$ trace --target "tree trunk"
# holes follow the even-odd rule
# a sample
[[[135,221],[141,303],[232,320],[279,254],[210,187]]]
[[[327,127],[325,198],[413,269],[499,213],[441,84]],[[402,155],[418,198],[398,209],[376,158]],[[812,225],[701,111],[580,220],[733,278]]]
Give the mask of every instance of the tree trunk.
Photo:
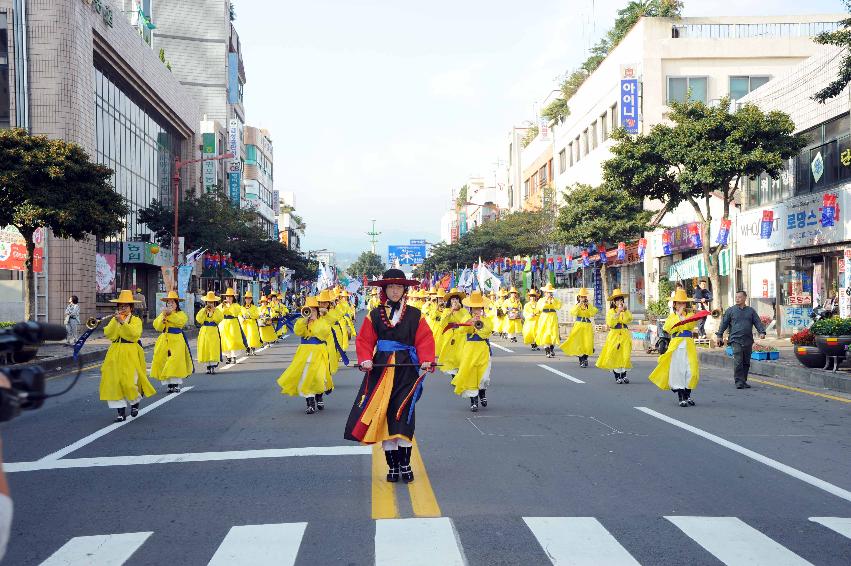
[[[720,254],[720,247],[717,248],[715,252],[711,252],[710,229],[710,223],[705,221],[702,231],[702,247],[701,251],[707,270],[710,282],[709,288],[712,294],[711,309],[721,308],[719,267],[718,263]],[[710,263],[710,256],[712,260]]]
[[[35,244],[33,238],[34,230],[19,230],[26,241],[26,252],[24,286],[24,319],[28,321],[36,319],[36,297],[34,268],[34,256]]]

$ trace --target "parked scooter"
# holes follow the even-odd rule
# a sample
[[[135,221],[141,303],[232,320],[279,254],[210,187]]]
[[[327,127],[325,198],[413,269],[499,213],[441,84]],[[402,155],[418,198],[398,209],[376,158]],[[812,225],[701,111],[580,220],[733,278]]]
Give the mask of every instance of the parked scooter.
[[[647,354],[656,353],[663,354],[667,351],[671,338],[670,334],[664,331],[664,320],[660,318],[657,322],[656,327],[651,330],[648,330],[645,340],[645,350]]]

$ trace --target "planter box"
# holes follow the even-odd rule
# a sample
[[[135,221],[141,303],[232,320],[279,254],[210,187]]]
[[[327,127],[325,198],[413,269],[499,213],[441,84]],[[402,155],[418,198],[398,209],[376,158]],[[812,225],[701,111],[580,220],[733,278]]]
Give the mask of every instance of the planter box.
[[[772,351],[770,352],[752,352],[751,359],[756,360],[774,360],[779,359],[779,351]],[[728,357],[733,357],[733,350],[731,346],[727,346],[725,350]]]

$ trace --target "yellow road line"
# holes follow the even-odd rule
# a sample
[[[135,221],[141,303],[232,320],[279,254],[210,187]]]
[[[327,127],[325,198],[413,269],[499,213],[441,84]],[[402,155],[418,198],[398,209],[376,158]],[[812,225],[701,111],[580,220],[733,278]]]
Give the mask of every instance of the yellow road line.
[[[778,383],[758,379],[754,378],[750,378],[750,380],[758,383],[793,391],[810,395],[820,397],[845,403],[851,403],[851,399],[842,398],[837,396],[820,393]]]
[[[418,447],[415,440],[411,458],[411,464],[414,475],[414,482],[408,484],[409,493],[413,510],[415,516],[420,517],[441,517],[441,511],[438,504],[429,479]]]
[[[387,467],[383,449],[381,443],[373,444],[372,459],[372,519],[390,519],[399,517],[398,507],[397,505],[394,484],[386,481]]]

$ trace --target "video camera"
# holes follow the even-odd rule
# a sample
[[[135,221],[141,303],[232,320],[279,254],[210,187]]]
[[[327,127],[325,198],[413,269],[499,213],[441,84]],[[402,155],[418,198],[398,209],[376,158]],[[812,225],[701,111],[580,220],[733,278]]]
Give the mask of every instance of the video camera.
[[[48,396],[45,393],[45,376],[42,367],[34,365],[19,367],[0,367],[0,373],[8,378],[12,389],[0,388],[0,422],[8,421],[19,415],[22,410],[32,410],[40,408]],[[64,340],[67,335],[65,328],[59,325],[38,323],[30,321],[18,323],[11,327],[0,330],[0,359],[5,358],[6,363],[24,363],[34,358],[40,345],[46,340]]]

